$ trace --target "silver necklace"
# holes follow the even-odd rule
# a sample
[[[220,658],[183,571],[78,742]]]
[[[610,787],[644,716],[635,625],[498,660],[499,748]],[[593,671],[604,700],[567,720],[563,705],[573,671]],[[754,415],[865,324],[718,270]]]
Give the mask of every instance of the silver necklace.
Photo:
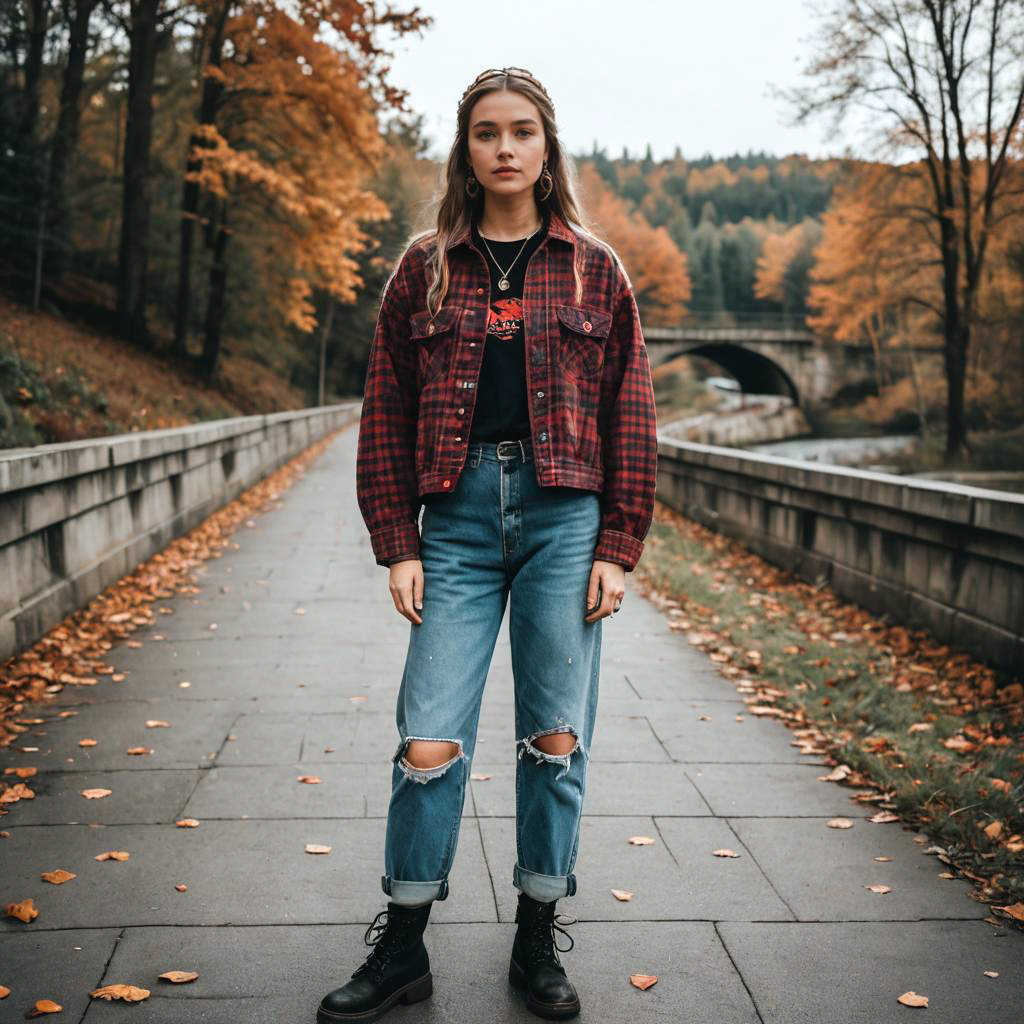
[[[500,273],[498,284],[499,289],[503,291],[508,290],[510,286],[508,275],[514,265],[530,240],[540,230],[543,225],[543,219],[541,225],[524,240],[523,244],[510,265],[507,270],[503,270],[496,259],[487,242],[486,238],[480,233],[480,237]]]

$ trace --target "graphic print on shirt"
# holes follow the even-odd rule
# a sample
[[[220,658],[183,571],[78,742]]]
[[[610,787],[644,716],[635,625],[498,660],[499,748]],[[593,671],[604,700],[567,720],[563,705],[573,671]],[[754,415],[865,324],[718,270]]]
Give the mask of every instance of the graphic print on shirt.
[[[520,298],[510,298],[496,300],[491,306],[488,316],[487,337],[501,341],[510,341],[514,339],[522,325],[522,302]]]

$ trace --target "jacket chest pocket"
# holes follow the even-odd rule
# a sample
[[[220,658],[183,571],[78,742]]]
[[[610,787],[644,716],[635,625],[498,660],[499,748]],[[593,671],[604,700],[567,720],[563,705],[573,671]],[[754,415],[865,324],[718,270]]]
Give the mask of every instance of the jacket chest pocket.
[[[610,313],[595,308],[567,305],[555,305],[554,327],[557,331],[557,350],[559,363],[564,370],[578,379],[586,379],[596,375],[603,369],[606,342],[610,330],[612,318]]]
[[[461,307],[446,306],[432,316],[428,310],[417,312],[410,317],[410,341],[416,347],[417,365],[417,385],[422,388],[443,377],[450,367],[458,333],[458,325],[464,311]]]

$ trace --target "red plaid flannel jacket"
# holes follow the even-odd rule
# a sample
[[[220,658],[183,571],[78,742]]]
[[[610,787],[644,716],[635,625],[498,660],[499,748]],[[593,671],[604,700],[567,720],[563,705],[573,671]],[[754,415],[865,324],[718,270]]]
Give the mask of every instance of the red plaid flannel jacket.
[[[536,477],[540,486],[565,485],[601,493],[601,524],[594,557],[634,569],[653,516],[657,453],[655,409],[649,363],[634,294],[612,255],[592,240],[578,235],[552,210],[547,235],[527,263],[523,299],[524,337],[529,411]],[[386,286],[369,357],[357,446],[357,499],[378,565],[420,556],[418,521],[422,494],[454,489],[466,458],[490,301],[490,280],[486,261],[467,229],[448,243],[450,284],[441,309],[432,317],[426,308],[427,258],[435,241],[432,235],[410,246]],[[576,303],[573,261],[576,249],[582,249],[582,299]]]

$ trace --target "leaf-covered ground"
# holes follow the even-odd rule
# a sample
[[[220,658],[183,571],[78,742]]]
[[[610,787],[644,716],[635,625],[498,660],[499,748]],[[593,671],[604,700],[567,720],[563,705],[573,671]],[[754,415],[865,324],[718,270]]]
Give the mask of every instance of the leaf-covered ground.
[[[21,734],[47,720],[25,715],[25,704],[44,700],[68,686],[95,686],[100,676],[110,676],[115,683],[121,680],[106,660],[107,652],[117,643],[140,646],[129,636],[142,626],[150,625],[161,615],[171,610],[156,603],[180,593],[198,593],[193,569],[207,559],[219,557],[221,549],[232,543],[231,534],[267,505],[278,500],[282,492],[292,485],[339,432],[333,431],[209,517],[94,598],[85,608],[76,611],[34,644],[0,664],[0,747],[7,747]],[[10,777],[0,780],[0,816],[4,805],[20,798],[9,790],[22,783]]]
[[[19,447],[184,425],[206,420],[303,407],[306,403],[300,389],[290,386],[279,371],[240,352],[227,351],[212,385],[206,384],[165,354],[142,351],[118,339],[49,312],[33,313],[0,295],[0,448]]]
[[[667,612],[671,628],[682,632],[747,693],[748,713],[772,715],[794,730],[802,752],[826,754],[837,783],[858,788],[858,799],[899,817],[930,837],[945,864],[976,882],[976,898],[990,904],[999,923],[1024,922],[1024,686],[928,635],[890,622],[766,562],[737,543],[683,517],[659,501],[636,581]]]

